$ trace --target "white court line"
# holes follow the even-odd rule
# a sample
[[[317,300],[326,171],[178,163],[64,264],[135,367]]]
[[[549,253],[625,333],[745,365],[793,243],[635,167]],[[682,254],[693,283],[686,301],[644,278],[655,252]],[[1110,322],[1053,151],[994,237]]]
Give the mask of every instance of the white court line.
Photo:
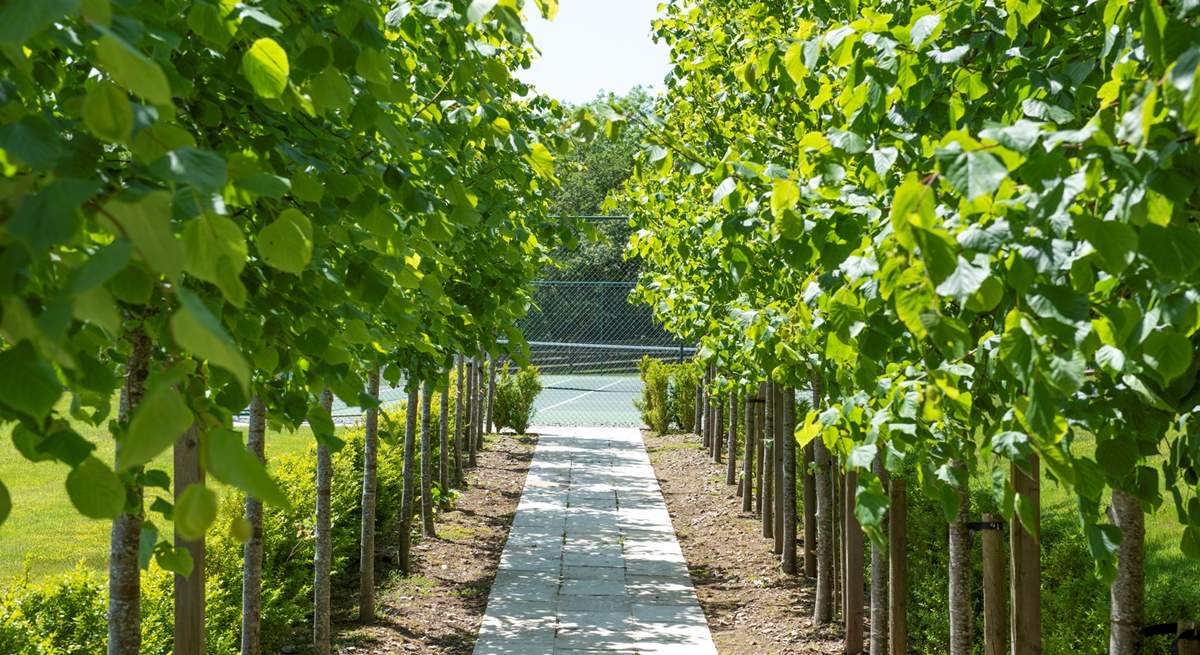
[[[593,393],[598,392],[626,381],[625,379],[620,379],[611,383],[590,391],[585,392],[567,400],[548,406],[549,407],[538,408],[538,412],[544,412],[575,401]]]

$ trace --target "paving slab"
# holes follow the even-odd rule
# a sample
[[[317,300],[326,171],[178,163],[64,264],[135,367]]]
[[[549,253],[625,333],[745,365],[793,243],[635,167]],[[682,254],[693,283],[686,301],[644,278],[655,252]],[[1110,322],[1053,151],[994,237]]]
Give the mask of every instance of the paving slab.
[[[631,428],[546,427],[533,429],[541,435],[491,594],[473,655],[717,655],[639,430]]]

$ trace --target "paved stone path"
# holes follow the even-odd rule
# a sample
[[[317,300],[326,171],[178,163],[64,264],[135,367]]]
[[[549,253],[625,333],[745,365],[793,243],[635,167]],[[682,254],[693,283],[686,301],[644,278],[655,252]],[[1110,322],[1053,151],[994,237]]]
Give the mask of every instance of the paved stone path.
[[[491,593],[474,653],[478,655],[650,655],[717,655],[639,430],[628,428],[545,428],[541,435]]]

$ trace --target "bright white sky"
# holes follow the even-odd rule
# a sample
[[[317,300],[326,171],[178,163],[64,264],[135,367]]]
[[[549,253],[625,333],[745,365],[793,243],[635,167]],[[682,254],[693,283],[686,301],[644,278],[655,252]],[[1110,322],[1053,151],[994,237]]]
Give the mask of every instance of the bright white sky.
[[[651,26],[659,0],[560,0],[560,9],[554,21],[544,21],[532,2],[527,3],[527,27],[542,54],[527,71],[518,71],[519,78],[536,86],[542,93],[563,101],[579,103],[591,100],[602,90],[623,94],[639,84],[661,90],[663,80],[670,68],[668,49],[651,41]]]

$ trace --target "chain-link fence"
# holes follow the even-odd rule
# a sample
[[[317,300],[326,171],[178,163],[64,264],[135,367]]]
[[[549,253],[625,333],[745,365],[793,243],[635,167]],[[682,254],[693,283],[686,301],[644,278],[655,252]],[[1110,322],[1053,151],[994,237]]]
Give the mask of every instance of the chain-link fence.
[[[649,308],[629,300],[639,272],[637,261],[624,259],[621,252],[630,232],[623,219],[595,219],[597,229],[605,238],[559,256],[559,265],[546,271],[535,284],[534,307],[520,325],[531,347],[532,361],[541,370],[544,389],[536,401],[534,423],[544,425],[614,425],[641,426],[642,422],[633,401],[641,396],[642,385],[637,372],[637,363],[644,355],[676,362],[692,355],[694,349],[675,340],[656,323]]]

